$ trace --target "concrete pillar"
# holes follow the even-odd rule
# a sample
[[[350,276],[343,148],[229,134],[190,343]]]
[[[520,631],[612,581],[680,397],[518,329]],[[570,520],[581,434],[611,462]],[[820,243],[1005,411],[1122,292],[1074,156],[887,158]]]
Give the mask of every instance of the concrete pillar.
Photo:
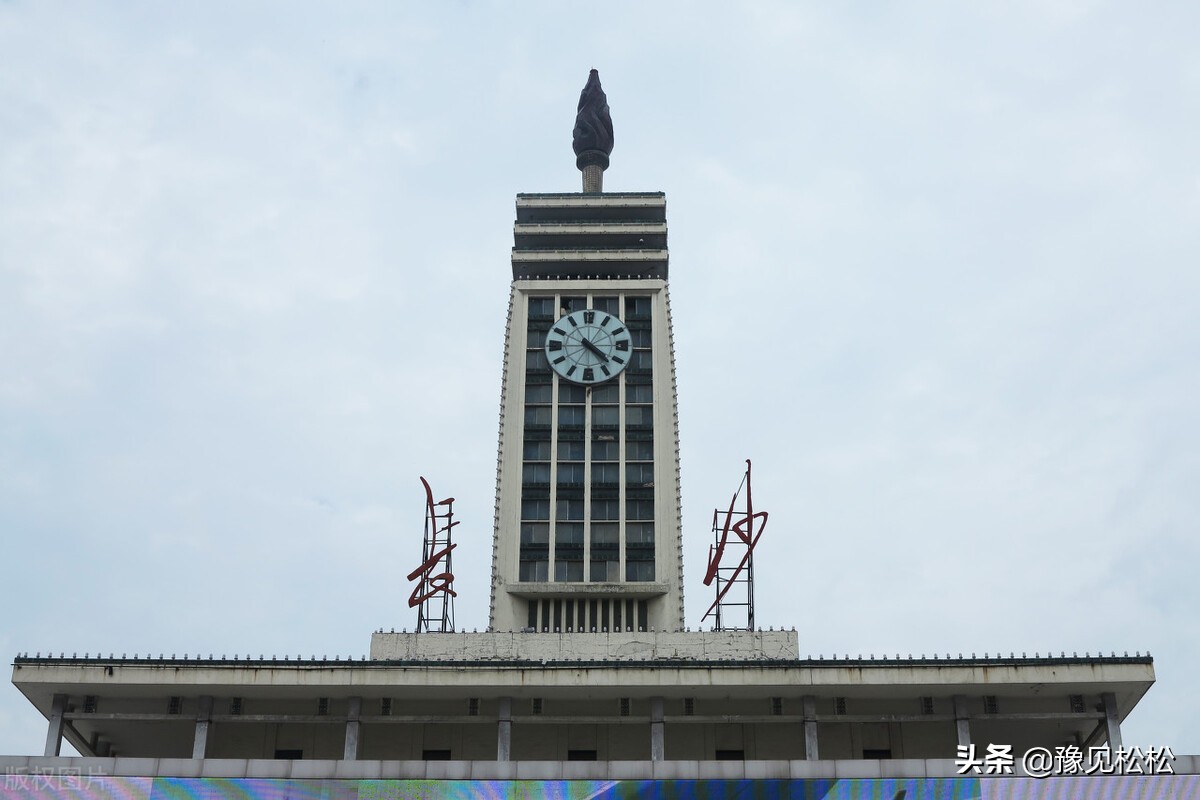
[[[497,761],[506,762],[511,760],[511,730],[512,726],[511,713],[512,701],[511,697],[500,697],[499,702],[497,751]]]
[[[651,761],[665,761],[664,697],[651,697]]]
[[[1122,739],[1119,720],[1118,708],[1114,692],[1107,692],[1101,694],[1105,716],[1105,724],[1107,743],[1110,749],[1122,748]]]
[[[806,760],[819,760],[819,752],[815,700],[814,696],[803,696],[802,705],[804,725],[805,753]]]
[[[360,729],[359,717],[361,713],[362,697],[351,697],[348,701],[347,719],[345,732],[344,761],[357,760]]]
[[[206,757],[207,742],[213,705],[213,696],[200,696],[199,701],[199,708],[196,720],[192,759],[202,759]]]
[[[959,695],[953,696],[953,705],[956,721],[957,744],[961,746],[966,746],[971,744],[969,717],[966,704],[966,697]]]
[[[65,713],[68,696],[64,694],[53,695],[48,731],[45,744],[44,757],[56,757],[60,755]]]

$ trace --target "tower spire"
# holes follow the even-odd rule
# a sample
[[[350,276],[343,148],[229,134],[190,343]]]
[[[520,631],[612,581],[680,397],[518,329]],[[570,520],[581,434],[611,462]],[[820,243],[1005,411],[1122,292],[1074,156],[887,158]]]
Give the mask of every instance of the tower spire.
[[[582,192],[587,193],[599,193],[603,191],[603,173],[609,164],[609,158],[614,144],[613,127],[606,96],[601,86],[598,71],[593,68],[581,93],[573,134],[573,148],[577,157],[576,163],[582,174]]]

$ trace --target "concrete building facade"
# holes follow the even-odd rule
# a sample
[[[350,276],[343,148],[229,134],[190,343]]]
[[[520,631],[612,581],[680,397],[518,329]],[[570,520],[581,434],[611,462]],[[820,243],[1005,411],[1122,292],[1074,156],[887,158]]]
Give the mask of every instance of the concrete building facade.
[[[794,631],[769,632],[374,634],[369,658],[361,661],[228,659],[18,657],[13,681],[50,722],[44,756],[58,756],[63,739],[87,756],[105,757],[461,761],[740,761],[940,759],[952,757],[958,744],[1004,741],[1020,752],[1034,746],[1120,744],[1120,722],[1154,682],[1149,657],[801,659]]]
[[[490,628],[497,631],[592,632],[681,629],[683,622],[678,420],[669,298],[665,196],[660,193],[518,195],[512,259],[513,280],[506,332],[497,485]],[[612,344],[612,353],[601,353],[582,332]]]

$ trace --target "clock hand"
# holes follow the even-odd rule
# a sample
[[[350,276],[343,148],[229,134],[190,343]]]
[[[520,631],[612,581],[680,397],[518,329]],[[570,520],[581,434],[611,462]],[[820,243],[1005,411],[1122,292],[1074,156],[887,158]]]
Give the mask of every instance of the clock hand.
[[[581,337],[581,341],[584,347],[600,358],[605,362],[609,360],[606,354],[602,351],[586,337]]]

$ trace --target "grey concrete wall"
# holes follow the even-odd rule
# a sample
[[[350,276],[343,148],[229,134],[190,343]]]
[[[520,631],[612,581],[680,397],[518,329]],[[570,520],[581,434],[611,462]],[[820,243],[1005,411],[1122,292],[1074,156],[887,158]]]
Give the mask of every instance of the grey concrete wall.
[[[796,659],[800,656],[797,632],[783,630],[760,632],[739,631],[711,632],[650,631],[644,633],[626,632],[592,633],[526,633],[498,632],[445,634],[377,633],[372,635],[370,653],[371,660],[604,660],[608,659],[645,660],[670,659],[693,660],[751,660]]]

